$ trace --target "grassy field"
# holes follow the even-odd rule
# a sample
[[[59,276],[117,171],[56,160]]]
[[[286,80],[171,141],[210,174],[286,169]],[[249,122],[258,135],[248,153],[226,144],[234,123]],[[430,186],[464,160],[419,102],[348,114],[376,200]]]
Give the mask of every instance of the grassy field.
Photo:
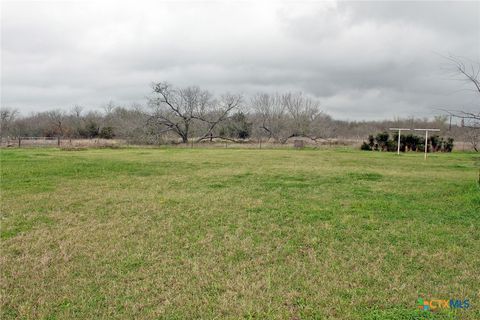
[[[1,150],[1,318],[56,319],[76,318],[211,319],[235,318],[284,319],[397,319],[443,318],[480,319],[480,190],[476,183],[478,174],[473,153],[434,154],[425,162],[421,153],[403,154],[334,150],[135,149],[96,149],[77,151],[42,149]],[[417,298],[432,299],[469,299],[471,307],[467,310],[417,311]]]

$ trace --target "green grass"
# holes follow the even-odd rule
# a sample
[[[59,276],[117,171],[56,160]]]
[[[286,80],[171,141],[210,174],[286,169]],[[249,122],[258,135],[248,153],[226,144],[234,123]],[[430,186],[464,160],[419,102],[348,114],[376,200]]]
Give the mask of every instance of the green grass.
[[[473,153],[434,154],[425,162],[421,153],[402,154],[335,150],[136,149],[65,151],[54,149],[3,150],[1,154],[1,318],[50,319],[82,318],[207,319],[239,318],[254,319],[479,319],[480,313],[480,190],[476,183],[478,174]],[[470,299],[471,309],[422,312],[415,308],[419,297],[426,299]]]

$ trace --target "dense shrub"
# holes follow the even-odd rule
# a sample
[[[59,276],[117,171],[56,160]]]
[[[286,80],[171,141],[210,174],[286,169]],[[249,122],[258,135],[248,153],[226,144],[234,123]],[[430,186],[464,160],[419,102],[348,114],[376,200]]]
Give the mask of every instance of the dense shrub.
[[[452,152],[454,144],[454,139],[450,137],[444,142],[444,144],[443,151],[446,152]]]
[[[370,150],[381,151],[388,151],[392,152],[397,151],[398,145],[398,133],[393,134],[391,140],[388,132],[380,132],[374,138],[373,134],[368,136],[368,142],[364,142],[361,146],[361,150],[370,151]],[[412,134],[407,134],[405,135],[401,135],[400,142],[400,151],[404,152],[409,151],[424,151],[425,145],[425,139],[420,136]],[[451,152],[453,148],[454,139],[450,137],[446,139],[437,135],[434,135],[428,138],[427,152]]]
[[[79,136],[82,138],[94,138],[98,136],[99,132],[99,128],[98,124],[92,121],[89,121],[83,128],[79,128]]]
[[[368,143],[367,142],[363,142],[363,144],[361,146],[361,150],[370,151],[372,150],[372,146]]]
[[[99,137],[105,139],[113,139],[114,135],[114,132],[112,127],[110,126],[106,126],[101,129],[99,133]]]
[[[369,151],[370,150],[373,150],[375,146],[375,139],[373,135],[369,135],[368,138],[368,144],[370,147]]]
[[[231,117],[219,130],[219,135],[223,137],[227,137],[237,139],[247,139],[250,137],[252,129],[252,123],[248,121],[247,117],[243,112],[238,112]]]
[[[388,150],[388,146],[389,134],[388,132],[383,132],[377,134],[375,139],[381,151],[386,151]]]
[[[421,137],[411,134],[407,134],[404,139],[405,143],[405,150],[408,151],[417,151],[419,148],[419,146],[424,144],[423,140]]]

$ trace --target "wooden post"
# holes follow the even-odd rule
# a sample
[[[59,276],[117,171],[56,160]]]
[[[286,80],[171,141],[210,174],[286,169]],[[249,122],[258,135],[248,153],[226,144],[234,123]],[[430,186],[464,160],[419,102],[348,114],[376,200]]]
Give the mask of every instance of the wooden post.
[[[21,145],[21,137],[18,137],[18,146],[20,149]]]

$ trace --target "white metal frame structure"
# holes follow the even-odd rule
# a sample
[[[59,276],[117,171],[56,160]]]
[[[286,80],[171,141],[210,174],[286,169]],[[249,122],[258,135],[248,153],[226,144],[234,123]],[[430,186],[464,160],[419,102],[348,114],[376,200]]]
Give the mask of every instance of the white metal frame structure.
[[[428,132],[431,131],[440,131],[440,129],[413,129],[416,131],[425,131],[425,149],[424,158],[426,161],[427,157],[427,153],[428,141]]]
[[[398,129],[398,140],[397,153],[399,156],[400,152],[400,141],[401,131],[409,131],[412,129],[404,128],[389,128],[389,130],[392,130],[397,131]]]

